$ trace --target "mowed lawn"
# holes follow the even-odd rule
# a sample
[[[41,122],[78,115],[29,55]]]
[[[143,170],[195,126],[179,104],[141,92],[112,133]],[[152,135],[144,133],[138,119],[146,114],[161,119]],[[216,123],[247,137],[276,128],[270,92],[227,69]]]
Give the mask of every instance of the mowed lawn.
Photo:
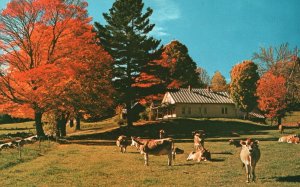
[[[128,130],[116,129],[108,132],[85,136],[70,137],[71,144],[58,144],[45,141],[40,148],[38,142],[24,147],[23,160],[18,160],[18,150],[5,150],[0,153],[0,165],[8,163],[10,158],[12,163],[0,168],[0,186],[247,186],[300,186],[300,145],[280,143],[276,140],[281,136],[276,129],[249,122],[245,122],[237,120],[210,120],[206,119],[200,120],[191,119],[187,120],[180,119],[160,124],[153,124]],[[133,147],[128,147],[126,154],[120,153],[114,142],[115,137],[121,133],[141,134],[141,136],[153,136],[161,128],[167,129],[174,138],[176,146],[185,150],[185,154],[177,155],[174,166],[167,166],[167,156],[150,156],[149,167],[144,166],[143,156]],[[243,139],[248,137],[260,140],[261,158],[256,168],[257,178],[257,183],[245,184],[246,176],[239,157],[240,148],[236,148],[228,144],[228,138]],[[212,162],[186,162],[187,154],[194,149],[191,131],[195,129],[205,129],[208,133],[205,146],[212,154]],[[300,134],[300,129],[290,128],[285,131],[286,134]],[[183,132],[183,127],[188,130]]]

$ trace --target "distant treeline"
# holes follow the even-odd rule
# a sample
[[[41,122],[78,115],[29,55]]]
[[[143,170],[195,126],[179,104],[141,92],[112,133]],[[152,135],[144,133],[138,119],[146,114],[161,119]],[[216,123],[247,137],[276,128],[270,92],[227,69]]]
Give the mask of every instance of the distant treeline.
[[[31,119],[15,118],[11,117],[10,115],[4,114],[0,114],[0,124],[15,123],[30,121]]]

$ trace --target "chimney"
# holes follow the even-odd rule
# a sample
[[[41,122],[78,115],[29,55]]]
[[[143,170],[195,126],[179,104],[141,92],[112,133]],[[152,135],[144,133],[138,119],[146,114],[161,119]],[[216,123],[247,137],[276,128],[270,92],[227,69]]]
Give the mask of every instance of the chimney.
[[[208,92],[212,91],[211,90],[210,86],[207,86],[207,87]]]
[[[191,92],[192,90],[192,88],[189,84],[188,89],[188,91]]]

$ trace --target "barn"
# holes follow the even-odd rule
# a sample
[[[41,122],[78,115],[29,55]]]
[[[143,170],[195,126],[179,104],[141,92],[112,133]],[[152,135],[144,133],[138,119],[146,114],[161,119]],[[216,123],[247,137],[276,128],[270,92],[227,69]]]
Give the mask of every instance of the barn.
[[[169,89],[165,94],[161,105],[167,108],[164,114],[164,118],[169,117],[185,117],[208,118],[235,118],[239,115],[234,103],[227,92],[215,92],[210,89],[191,88]]]

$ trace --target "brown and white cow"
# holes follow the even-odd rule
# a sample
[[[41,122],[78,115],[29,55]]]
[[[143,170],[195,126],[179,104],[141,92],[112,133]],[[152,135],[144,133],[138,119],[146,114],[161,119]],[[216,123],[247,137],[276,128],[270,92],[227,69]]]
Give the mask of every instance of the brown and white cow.
[[[190,153],[187,159],[187,161],[189,161],[193,160],[198,162],[203,161],[210,161],[211,159],[211,154],[208,149],[203,148],[202,150],[197,150],[196,152],[194,151]]]
[[[140,153],[144,155],[145,163],[146,167],[147,166],[149,165],[148,160],[149,162],[149,155],[153,155],[157,156],[164,155],[168,155],[168,165],[171,166],[173,157],[172,154],[174,145],[173,141],[174,140],[170,138],[160,139],[147,139],[147,140],[134,137],[131,137],[132,141],[132,145],[138,145],[138,147],[140,151]]]
[[[166,138],[166,133],[162,128],[159,132],[159,138],[161,139]]]
[[[229,145],[234,145],[236,147],[241,147],[240,141],[231,139],[229,141]]]
[[[281,123],[280,125],[279,123],[278,128],[280,134],[283,134],[284,130],[284,127]]]
[[[240,158],[244,166],[245,166],[247,178],[247,183],[250,182],[250,181],[252,177],[252,181],[255,181],[256,177],[255,173],[255,169],[256,165],[260,158],[260,150],[258,146],[259,141],[258,140],[254,141],[250,139],[248,139],[245,141],[241,140],[240,143],[242,146],[242,148],[240,154]]]
[[[127,146],[130,145],[129,141],[128,141],[126,136],[122,135],[120,136],[119,136],[116,142],[116,144],[119,148],[120,146],[120,151],[123,153],[127,152],[126,151]]]
[[[297,137],[293,137],[288,140],[287,143],[299,144],[300,142],[300,138],[296,136]]]
[[[289,135],[283,136],[279,138],[278,142],[287,142],[292,138],[297,137],[297,135],[293,134],[294,135]]]
[[[201,150],[201,147],[204,147],[204,135],[205,135],[203,130],[198,130],[193,132],[194,138],[194,148],[196,152],[199,150]]]

